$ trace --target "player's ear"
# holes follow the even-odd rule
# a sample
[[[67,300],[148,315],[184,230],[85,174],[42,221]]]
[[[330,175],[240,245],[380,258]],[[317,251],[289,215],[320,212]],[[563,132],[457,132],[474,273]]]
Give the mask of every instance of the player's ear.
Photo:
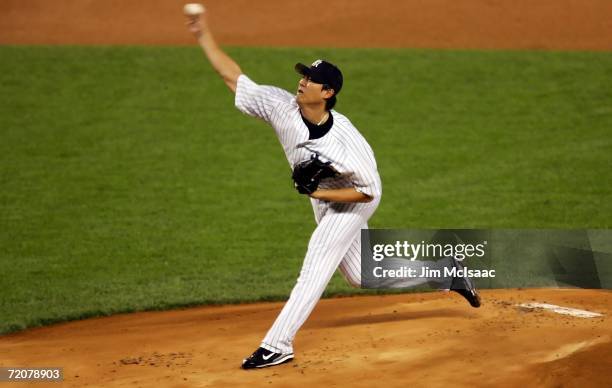
[[[330,88],[323,88],[322,93],[323,91],[323,97],[324,99],[328,99],[332,97],[335,93],[334,89]]]

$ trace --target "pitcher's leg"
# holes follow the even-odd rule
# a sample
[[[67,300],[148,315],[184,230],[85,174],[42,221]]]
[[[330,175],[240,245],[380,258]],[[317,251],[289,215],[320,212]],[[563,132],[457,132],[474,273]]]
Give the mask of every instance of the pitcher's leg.
[[[362,282],[361,249],[362,251],[361,229],[367,229],[367,224],[364,224],[357,235],[340,264],[338,268],[344,277],[351,286],[359,288],[366,284],[371,286],[374,284],[379,288],[411,288],[431,284],[435,284],[438,289],[446,289],[450,288],[450,280],[443,277],[429,277],[401,278],[375,279],[371,273],[369,279],[366,274],[367,282]],[[437,261],[411,261],[402,259],[388,258],[385,262],[385,268],[389,269],[410,268],[419,275],[424,267],[433,270],[443,272],[445,267],[450,267],[453,263],[446,259]],[[366,242],[365,246],[368,250],[370,245]]]
[[[375,206],[366,207],[366,211],[328,211],[320,221],[310,240],[307,253],[297,283],[293,289],[287,302],[263,341],[261,346],[271,351],[283,353],[291,353],[293,340],[297,332],[311,313],[340,262],[353,242],[356,234],[374,210]],[[363,206],[347,205],[345,209],[363,208]]]

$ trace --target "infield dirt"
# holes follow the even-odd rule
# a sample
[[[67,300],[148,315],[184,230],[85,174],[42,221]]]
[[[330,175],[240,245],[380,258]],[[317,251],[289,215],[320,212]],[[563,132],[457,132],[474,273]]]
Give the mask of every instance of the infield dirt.
[[[212,16],[210,20],[216,36],[222,44],[249,46],[383,47],[522,49],[559,49],[612,50],[612,2],[605,0],[477,0],[465,1],[443,0],[382,0],[374,2],[363,0],[311,0],[307,4],[297,1],[271,0],[254,2],[246,0],[225,0],[221,1],[204,1]],[[193,38],[185,31],[182,8],[186,0],[50,0],[3,0],[0,4],[0,44],[193,44]]]
[[[459,295],[440,292],[420,294],[356,297],[322,300],[298,335],[295,346],[296,358],[292,363],[262,370],[244,371],[239,368],[242,359],[254,350],[282,307],[282,302],[199,308],[175,311],[138,313],[67,323],[6,336],[0,340],[0,365],[64,366],[65,386],[202,387],[268,386],[350,386],[355,387],[386,386],[496,386],[605,387],[609,382],[609,368],[612,363],[612,292],[597,290],[532,289],[528,290],[483,290],[484,307],[473,309]],[[533,301],[542,302],[604,313],[603,317],[585,319],[544,311],[521,309],[516,304]]]
[[[238,369],[242,359],[255,349],[283,305],[274,303],[198,308],[176,311],[137,313],[61,324],[0,337],[0,366],[62,366],[65,372],[64,386],[171,386],[175,387],[272,386],[437,386],[444,385],[463,386],[608,386],[612,361],[612,292],[603,290],[543,290],[484,290],[484,307],[474,310],[455,294],[433,293],[359,297],[322,300],[296,339],[296,361],[279,367],[247,372]],[[254,3],[244,0],[229,0],[206,3],[214,17],[211,22],[221,43],[233,45],[290,46],[379,47],[612,50],[612,2],[601,0],[514,1],[486,0],[459,2],[451,0],[414,1],[378,1],[374,7],[362,0],[311,1],[306,9],[302,3],[277,0]],[[141,0],[7,0],[0,2],[0,44],[193,44],[193,40],[185,30],[180,10],[184,1],[151,0],[143,10]],[[523,310],[515,304],[536,301],[600,312],[604,317],[585,319],[543,311]]]

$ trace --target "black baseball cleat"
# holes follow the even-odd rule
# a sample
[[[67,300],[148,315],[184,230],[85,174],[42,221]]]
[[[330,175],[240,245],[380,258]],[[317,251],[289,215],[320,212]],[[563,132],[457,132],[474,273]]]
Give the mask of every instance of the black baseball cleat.
[[[451,284],[450,290],[456,292],[465,298],[469,302],[471,306],[477,308],[481,306],[481,302],[480,297],[471,279],[467,277],[454,277]],[[454,264],[457,270],[463,270],[463,266],[458,261],[453,259]]]
[[[268,367],[285,363],[291,361],[294,357],[293,353],[281,354],[283,353],[276,353],[260,347],[249,357],[243,360],[242,369],[251,369]]]

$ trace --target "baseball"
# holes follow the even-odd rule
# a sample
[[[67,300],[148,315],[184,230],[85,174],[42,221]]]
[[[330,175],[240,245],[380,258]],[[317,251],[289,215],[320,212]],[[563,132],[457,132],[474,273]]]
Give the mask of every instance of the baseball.
[[[189,4],[185,4],[183,10],[185,15],[194,16],[202,14],[205,10],[204,6],[202,4],[196,3],[187,3]]]

